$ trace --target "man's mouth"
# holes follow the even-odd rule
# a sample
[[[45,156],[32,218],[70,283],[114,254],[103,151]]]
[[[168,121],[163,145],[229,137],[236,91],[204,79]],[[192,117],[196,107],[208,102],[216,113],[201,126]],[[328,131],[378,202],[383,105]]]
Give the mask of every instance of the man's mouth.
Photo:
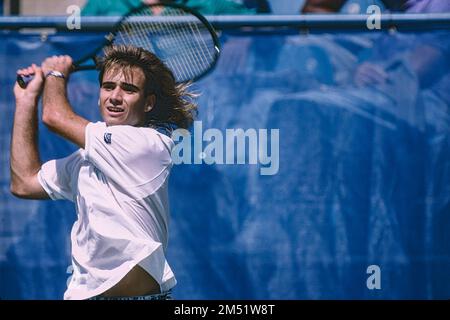
[[[121,113],[125,111],[125,109],[118,107],[114,106],[110,106],[106,108],[109,112],[113,114],[117,114]]]

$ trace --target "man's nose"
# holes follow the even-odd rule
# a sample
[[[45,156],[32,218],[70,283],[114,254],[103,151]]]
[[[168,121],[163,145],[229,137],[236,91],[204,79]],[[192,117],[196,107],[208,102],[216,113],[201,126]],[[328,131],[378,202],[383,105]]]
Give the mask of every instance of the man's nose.
[[[116,87],[111,93],[110,98],[110,100],[113,105],[117,105],[122,104],[122,91],[120,87]]]

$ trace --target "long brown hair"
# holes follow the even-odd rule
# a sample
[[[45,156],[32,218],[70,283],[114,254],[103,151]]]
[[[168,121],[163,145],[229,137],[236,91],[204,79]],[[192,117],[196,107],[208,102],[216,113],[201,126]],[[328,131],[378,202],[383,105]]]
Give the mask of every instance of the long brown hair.
[[[139,47],[120,45],[115,45],[105,49],[103,58],[99,64],[100,71],[99,76],[99,81],[101,86],[105,71],[112,69],[114,71],[122,71],[126,77],[132,75],[132,67],[139,67],[144,73],[146,81],[145,90],[146,95],[154,94],[156,97],[156,102],[152,109],[148,114],[148,126],[175,126],[181,128],[188,129],[192,124],[197,114],[197,106],[193,99],[198,95],[188,91],[189,83],[183,83],[177,84],[171,70],[157,57],[152,53],[144,49]]]

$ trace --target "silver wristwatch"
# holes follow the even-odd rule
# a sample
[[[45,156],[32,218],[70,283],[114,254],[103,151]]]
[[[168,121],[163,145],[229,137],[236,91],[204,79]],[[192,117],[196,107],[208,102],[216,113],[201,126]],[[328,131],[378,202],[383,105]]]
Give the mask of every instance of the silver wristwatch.
[[[47,78],[49,76],[53,76],[65,79],[65,78],[64,74],[59,71],[53,70],[49,71],[45,76]]]

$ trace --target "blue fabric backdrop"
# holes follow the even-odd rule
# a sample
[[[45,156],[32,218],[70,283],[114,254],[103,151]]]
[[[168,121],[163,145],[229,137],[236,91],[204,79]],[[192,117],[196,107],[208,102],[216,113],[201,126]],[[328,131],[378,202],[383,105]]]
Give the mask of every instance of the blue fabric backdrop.
[[[280,161],[278,174],[269,176],[260,176],[259,165],[179,165],[174,167],[170,182],[171,220],[168,259],[179,281],[173,296],[178,299],[369,299],[450,298],[450,136],[448,31],[421,33],[368,33],[299,35],[294,32],[276,33],[222,32],[223,54],[214,72],[193,86],[200,94],[200,119],[204,129],[280,129]],[[38,63],[48,55],[69,53],[76,57],[94,46],[101,34],[53,34],[47,38],[37,35],[3,31],[0,35],[1,92],[0,160],[0,299],[61,299],[70,273],[70,228],[76,217],[73,205],[69,202],[29,201],[14,198],[9,192],[9,146],[14,108],[12,89],[16,68],[33,62]],[[69,96],[76,112],[93,121],[100,118],[97,110],[98,88],[96,72],[81,72],[72,75],[69,86]],[[68,154],[76,148],[40,125],[40,150],[43,161]],[[366,284],[370,264],[380,266],[381,289],[369,290]],[[368,65],[384,69],[388,77],[383,83],[373,84],[372,73],[363,72]]]

